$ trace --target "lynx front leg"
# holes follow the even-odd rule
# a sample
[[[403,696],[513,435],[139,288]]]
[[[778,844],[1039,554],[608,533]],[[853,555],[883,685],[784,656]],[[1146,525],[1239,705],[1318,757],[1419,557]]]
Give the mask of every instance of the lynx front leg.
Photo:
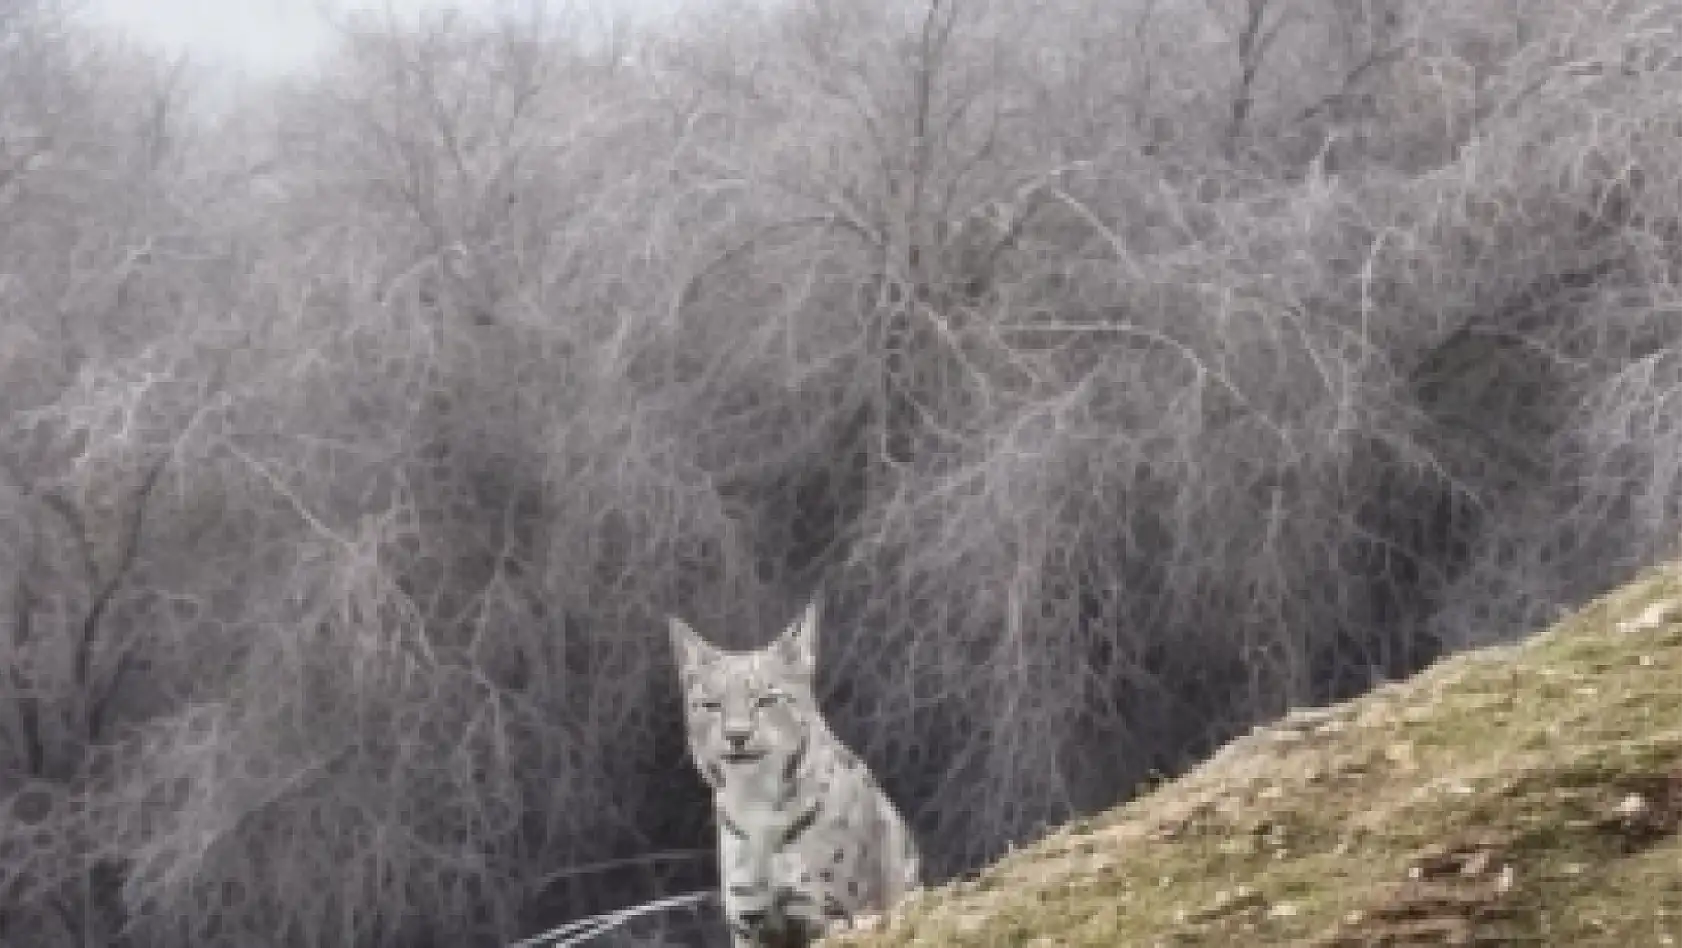
[[[720,811],[718,842],[720,865],[720,883],[725,919],[731,933],[733,948],[766,948],[765,925],[773,905],[773,894],[766,857],[745,832]]]
[[[754,933],[747,929],[735,919],[729,920],[732,948],[762,948]]]

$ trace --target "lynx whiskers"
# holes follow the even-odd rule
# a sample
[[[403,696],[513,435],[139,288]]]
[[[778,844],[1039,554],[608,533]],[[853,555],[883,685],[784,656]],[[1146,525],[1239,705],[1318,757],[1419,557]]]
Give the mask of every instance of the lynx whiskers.
[[[856,755],[829,730],[812,695],[818,613],[815,602],[769,646],[752,652],[729,652],[710,645],[677,617],[669,621],[685,698],[689,749],[694,762],[713,793],[718,830],[720,877],[725,914],[736,948],[777,948],[806,945],[830,930],[887,908],[918,884],[919,856],[903,818]]]

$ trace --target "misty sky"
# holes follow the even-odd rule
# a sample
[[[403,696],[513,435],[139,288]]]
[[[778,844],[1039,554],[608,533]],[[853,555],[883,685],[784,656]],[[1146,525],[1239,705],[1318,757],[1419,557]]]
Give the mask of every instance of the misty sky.
[[[88,14],[96,21],[118,28],[137,40],[169,52],[187,52],[195,61],[217,70],[228,68],[255,78],[275,77],[307,68],[332,43],[332,33],[322,11],[382,10],[388,6],[399,15],[411,15],[422,10],[453,7],[468,11],[487,12],[510,6],[519,9],[532,0],[85,0]],[[639,13],[667,4],[664,0],[606,0],[610,5]]]

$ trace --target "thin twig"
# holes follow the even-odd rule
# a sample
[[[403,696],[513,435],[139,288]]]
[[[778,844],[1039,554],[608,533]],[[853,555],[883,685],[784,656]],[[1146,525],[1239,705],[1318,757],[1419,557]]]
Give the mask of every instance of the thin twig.
[[[696,904],[717,897],[717,890],[708,889],[662,899],[573,921],[528,939],[511,944],[508,948],[573,948],[638,918],[668,910]]]

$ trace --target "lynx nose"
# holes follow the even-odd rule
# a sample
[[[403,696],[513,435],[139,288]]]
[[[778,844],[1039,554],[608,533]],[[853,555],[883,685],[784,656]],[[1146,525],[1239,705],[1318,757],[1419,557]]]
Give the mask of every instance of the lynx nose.
[[[734,728],[725,730],[724,735],[732,750],[739,751],[744,749],[751,735],[751,731],[745,728]]]

